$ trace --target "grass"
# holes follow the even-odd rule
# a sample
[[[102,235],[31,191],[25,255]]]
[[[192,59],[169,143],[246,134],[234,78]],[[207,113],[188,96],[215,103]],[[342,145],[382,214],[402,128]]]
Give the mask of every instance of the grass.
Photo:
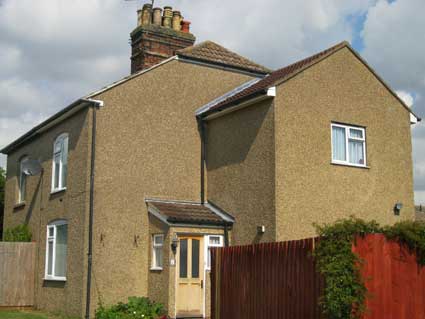
[[[70,317],[65,317],[57,315],[44,313],[38,311],[28,310],[0,310],[0,319],[67,319]]]

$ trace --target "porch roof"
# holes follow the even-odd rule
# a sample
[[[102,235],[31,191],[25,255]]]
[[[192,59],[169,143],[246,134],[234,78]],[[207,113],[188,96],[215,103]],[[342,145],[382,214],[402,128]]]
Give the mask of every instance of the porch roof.
[[[165,200],[157,199],[145,199],[146,203],[148,207],[148,211],[153,215],[162,221],[168,224],[173,225],[187,224],[194,225],[214,225],[216,226],[233,224],[234,220],[233,217],[216,206],[211,203],[204,203],[184,201]]]

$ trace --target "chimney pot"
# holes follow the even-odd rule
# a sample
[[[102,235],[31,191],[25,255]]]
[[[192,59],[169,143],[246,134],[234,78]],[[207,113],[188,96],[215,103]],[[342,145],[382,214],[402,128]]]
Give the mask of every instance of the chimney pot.
[[[144,4],[142,10],[142,25],[147,25],[151,23],[151,15],[152,5],[150,4]]]
[[[142,24],[142,9],[138,9],[140,10],[137,10],[137,26],[143,25]]]
[[[161,14],[162,16],[162,8],[157,7],[153,9],[153,24],[161,26],[162,19]]]
[[[190,31],[190,26],[191,22],[186,20],[182,20],[184,21],[181,21],[181,31],[185,33],[189,33]]]
[[[178,31],[182,30],[181,29],[181,21],[182,19],[180,11],[173,11],[172,24],[172,26],[173,30]]]

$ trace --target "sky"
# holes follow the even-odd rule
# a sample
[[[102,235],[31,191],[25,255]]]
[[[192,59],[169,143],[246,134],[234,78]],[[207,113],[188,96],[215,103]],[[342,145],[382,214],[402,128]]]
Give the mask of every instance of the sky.
[[[181,11],[184,17],[192,22],[191,29],[198,41],[211,40],[270,68],[278,68],[322,50],[343,40],[349,41],[353,46],[419,116],[425,117],[425,18],[425,0],[261,0],[234,0],[230,1],[214,0],[155,0],[155,6],[170,5]],[[5,146],[40,122],[77,99],[130,73],[130,57],[129,34],[136,26],[136,11],[144,1],[102,0],[0,0],[0,147]],[[412,127],[415,203],[425,203],[425,122]],[[0,166],[5,166],[7,157],[0,155]]]

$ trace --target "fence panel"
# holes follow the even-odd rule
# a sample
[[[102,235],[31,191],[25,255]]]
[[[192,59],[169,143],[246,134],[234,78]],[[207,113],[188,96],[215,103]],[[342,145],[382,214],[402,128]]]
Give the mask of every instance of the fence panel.
[[[232,319],[285,318],[290,319],[321,318],[318,300],[323,291],[324,281],[321,275],[317,273],[312,255],[315,239],[300,240],[274,243],[268,243],[246,246],[237,246],[215,249],[212,252],[211,289],[211,319]]]
[[[369,296],[366,302],[367,310],[364,319],[421,319],[425,318],[425,267],[418,266],[415,253],[410,252],[408,248],[393,241],[389,241],[381,234],[369,235],[364,238],[358,238],[353,249],[365,262],[362,270]]]
[[[22,243],[0,242],[0,306],[32,306],[34,303],[34,287],[35,265],[35,243]]]

